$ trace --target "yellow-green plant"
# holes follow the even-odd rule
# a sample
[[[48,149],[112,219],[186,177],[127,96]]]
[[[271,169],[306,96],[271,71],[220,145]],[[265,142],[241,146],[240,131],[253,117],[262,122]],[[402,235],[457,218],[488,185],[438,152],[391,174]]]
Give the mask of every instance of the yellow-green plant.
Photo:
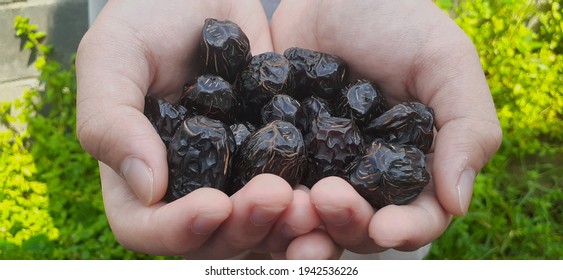
[[[460,1],[458,5],[454,6],[455,20],[476,44],[487,79],[493,96],[504,133],[503,151],[507,154],[519,155],[540,153],[542,154],[560,151],[563,140],[563,55],[560,51],[561,27],[561,7],[558,1],[550,0],[548,12],[542,12],[536,1],[522,0],[504,0],[500,1],[476,0],[474,1]],[[534,29],[534,23],[538,21],[542,24],[537,33]]]
[[[37,171],[32,155],[25,149],[22,137],[15,136],[13,130],[0,133],[1,152],[0,157],[0,192],[0,241],[9,243],[20,246],[34,236],[42,235],[51,241],[59,238],[59,231],[54,227],[53,220],[48,211],[49,201],[46,184],[42,182],[34,180],[33,178]],[[7,116],[8,109],[6,105],[0,110],[0,114]]]

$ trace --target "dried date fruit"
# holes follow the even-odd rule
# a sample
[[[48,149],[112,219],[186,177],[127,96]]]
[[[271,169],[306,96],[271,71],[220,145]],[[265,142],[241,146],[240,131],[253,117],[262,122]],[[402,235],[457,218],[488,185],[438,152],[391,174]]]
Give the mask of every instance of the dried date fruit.
[[[298,129],[290,123],[277,120],[266,125],[249,136],[243,142],[235,157],[233,169],[234,174],[233,185],[233,193],[237,191],[258,174],[269,173],[277,175],[283,178],[292,186],[297,185],[301,178],[305,167],[306,159],[306,151],[302,136]]]
[[[239,73],[249,62],[251,58],[250,44],[246,35],[237,24],[227,20],[221,21],[209,18],[205,20],[202,32],[202,39],[200,43],[200,55],[202,59],[203,69],[203,73],[218,75],[222,77],[230,83],[234,83],[237,78]]]
[[[237,149],[241,146],[242,142],[253,132],[256,130],[253,126],[249,124],[239,123],[235,123],[230,126],[230,128],[233,134],[235,141]]]
[[[364,136],[369,140],[380,138],[389,143],[408,145],[415,145],[426,154],[429,151],[432,145],[434,135],[433,131],[434,121],[434,112],[431,108],[417,102],[407,102],[396,105],[377,118],[372,121],[364,127]]]
[[[328,117],[318,116],[312,123],[309,131],[305,136],[305,142],[308,152],[308,156],[307,173],[303,181],[304,185],[311,187],[320,179],[331,176],[343,177],[345,167],[353,161],[362,151],[362,138],[359,129],[351,119],[335,117]]]
[[[388,110],[388,106],[384,97],[377,86],[372,82],[365,80],[358,80],[342,90],[342,94],[340,97],[336,106],[337,115],[343,117],[352,118],[360,128]]]
[[[232,160],[235,149],[235,141],[232,133],[226,125],[219,121],[208,118],[204,116],[195,116],[185,120],[176,132],[170,143],[167,153],[167,157],[169,168],[168,188],[165,196],[165,200],[172,201],[184,196],[198,188],[207,187],[215,188],[226,192],[231,166]]]
[[[263,123],[269,123],[275,120],[280,120],[288,122],[296,125],[297,121],[303,118],[303,112],[300,103],[291,97],[287,95],[283,94],[279,94],[272,97],[271,101],[264,106],[261,111],[262,119]]]
[[[374,208],[378,209],[390,204],[399,205],[407,204],[415,199],[429,182],[431,178],[430,174],[426,171],[425,156],[420,150],[413,146],[405,146],[386,143],[380,140],[375,140],[367,150],[365,154],[359,157],[350,164],[346,169],[346,178],[359,194],[367,200]]]
[[[185,86],[183,95],[179,103],[185,107],[191,109],[195,114],[204,115],[210,118],[222,121],[226,124],[232,124],[235,120],[236,115],[237,99],[232,87],[229,83],[219,76],[213,75],[203,75],[198,77],[195,83],[189,86]]]
[[[348,79],[348,67],[345,61],[338,56],[296,47],[287,49],[283,55],[290,61],[294,68],[296,84],[296,88],[295,92],[299,94],[294,97],[299,101],[309,97],[310,93],[322,98],[331,100],[337,97],[341,89]]]
[[[256,125],[260,125],[261,120],[260,111],[272,98],[275,94],[284,94],[291,95],[294,89],[293,71],[291,69],[292,66],[286,58],[279,54],[271,52],[260,54],[252,57],[249,65],[242,71],[240,79],[240,91],[242,95],[241,105],[241,109],[246,120]]]
[[[168,146],[175,132],[182,122],[188,115],[188,110],[181,105],[175,106],[164,100],[151,96],[146,96],[145,101],[144,114],[148,119],[156,130],[159,135],[166,146]]]
[[[306,99],[300,103],[301,105],[300,110],[302,111],[301,115],[304,117],[298,119],[297,126],[301,131],[303,135],[307,134],[312,123],[316,118],[320,116],[325,117],[331,117],[333,111],[329,103],[324,99],[317,97],[313,96]]]

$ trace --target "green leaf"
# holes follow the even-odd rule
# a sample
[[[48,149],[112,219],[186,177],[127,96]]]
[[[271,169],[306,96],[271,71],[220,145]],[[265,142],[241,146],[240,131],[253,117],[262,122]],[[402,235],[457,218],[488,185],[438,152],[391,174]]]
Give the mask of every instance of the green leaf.
[[[34,43],[30,41],[26,41],[26,43],[24,45],[24,49],[31,49],[35,48],[35,44]]]
[[[39,70],[41,70],[45,67],[46,63],[46,58],[43,56],[39,56],[41,57],[38,57],[35,63],[35,67]]]
[[[45,32],[37,31],[34,36],[35,36],[35,39],[40,40],[44,38],[45,36],[46,38],[46,34]]]
[[[453,1],[451,0],[438,0],[438,3],[437,3],[441,8],[445,9],[449,9],[453,7]]]
[[[45,45],[42,44],[38,45],[39,50],[45,54],[47,54],[51,53],[51,52],[53,48],[51,45]]]

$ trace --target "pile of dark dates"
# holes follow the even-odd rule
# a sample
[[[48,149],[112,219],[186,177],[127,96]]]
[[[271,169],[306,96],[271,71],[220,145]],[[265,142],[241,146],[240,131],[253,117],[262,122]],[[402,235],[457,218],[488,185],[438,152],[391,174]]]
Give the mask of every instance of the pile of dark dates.
[[[212,187],[231,195],[240,189],[255,176],[262,173],[276,174],[293,186],[300,184],[310,187],[324,177],[337,176],[347,180],[375,209],[391,204],[402,205],[413,201],[431,179],[426,169],[425,155],[432,146],[434,118],[432,109],[416,102],[402,103],[390,108],[377,85],[367,80],[349,81],[347,63],[337,56],[297,47],[287,49],[283,55],[271,52],[252,56],[248,38],[234,22],[208,19],[204,23],[200,45],[202,75],[185,85],[179,104],[173,104],[150,96],[146,97],[145,114],[157,131],[167,148],[167,158],[169,166],[169,181],[165,201],[173,201],[201,187]]]

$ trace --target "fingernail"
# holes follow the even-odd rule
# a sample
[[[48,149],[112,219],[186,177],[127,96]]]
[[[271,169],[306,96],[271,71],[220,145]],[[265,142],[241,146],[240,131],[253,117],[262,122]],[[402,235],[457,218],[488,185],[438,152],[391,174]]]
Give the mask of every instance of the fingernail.
[[[285,208],[265,207],[255,207],[252,211],[251,216],[250,218],[252,223],[257,226],[263,226],[269,224],[275,220],[281,213],[284,209]]]
[[[458,198],[460,210],[461,210],[464,216],[468,211],[473,192],[476,173],[473,169],[469,168],[463,170],[460,174],[456,188],[457,188]]]
[[[217,229],[220,224],[221,223],[217,223],[217,219],[204,215],[197,215],[192,221],[191,226],[191,230],[196,234],[202,235],[206,235],[211,233]]]
[[[346,225],[350,221],[352,216],[351,215],[350,211],[348,209],[328,208],[323,208],[318,211],[320,215],[324,221],[331,224],[335,226],[342,226]]]
[[[134,156],[128,156],[123,162],[121,166],[121,175],[132,188],[136,195],[143,203],[148,205],[152,202],[153,194],[153,172],[144,161]]]

